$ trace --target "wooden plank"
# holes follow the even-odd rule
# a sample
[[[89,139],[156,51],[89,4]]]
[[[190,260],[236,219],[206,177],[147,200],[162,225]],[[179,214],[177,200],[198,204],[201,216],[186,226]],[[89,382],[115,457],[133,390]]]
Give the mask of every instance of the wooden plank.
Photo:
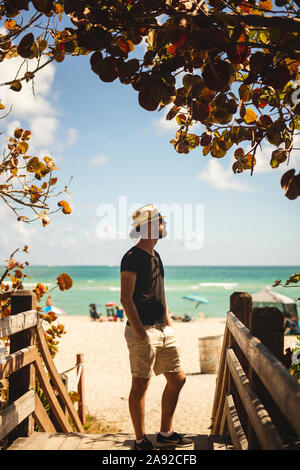
[[[51,434],[49,438],[45,443],[43,450],[59,450],[60,447],[67,438],[68,435],[64,433],[58,433],[54,434]]]
[[[24,348],[8,356],[0,358],[0,378],[4,378],[31,363],[35,360],[37,349],[35,345],[34,345]]]
[[[13,325],[17,328],[10,337],[10,354],[13,354],[22,349],[35,344],[35,340],[34,325],[38,322],[37,303],[36,295],[33,291],[27,290],[17,290],[12,293],[11,298],[11,314],[12,322],[17,322]],[[32,363],[13,373],[9,376],[9,404],[14,402],[28,391],[35,389],[35,369]],[[18,437],[25,437],[31,435],[34,431],[34,420],[32,414],[18,426],[8,435],[8,444],[10,444]]]
[[[71,399],[63,383],[54,363],[48,347],[44,336],[44,332],[42,327],[39,323],[37,327],[37,339],[39,347],[40,352],[43,360],[50,375],[51,379],[59,394],[66,406],[69,414],[75,426],[77,431],[84,432],[84,429],[77,412]]]
[[[225,397],[223,412],[222,417],[220,423],[220,429],[219,434],[224,436],[227,428],[226,411],[226,395]]]
[[[252,297],[249,293],[245,292],[234,292],[230,297],[230,310],[235,316],[239,320],[249,329],[250,317],[252,310]],[[242,403],[238,394],[234,383],[230,383],[228,388],[228,392],[231,393],[234,398],[234,401],[241,424],[247,435],[248,435],[248,418]],[[232,347],[242,367],[246,374],[248,374],[249,366],[247,358],[240,349],[233,337],[232,343]]]
[[[239,395],[252,425],[263,449],[268,450],[282,450],[283,448],[282,441],[268,413],[256,394],[251,388],[249,384],[249,381],[238,360],[233,350],[229,349],[227,352],[227,362],[233,379],[236,385]]]
[[[244,353],[248,359],[250,364],[260,378],[284,415],[300,437],[300,414],[294,411],[300,409],[300,385],[284,366],[261,342],[258,338],[252,336],[247,328],[236,318],[232,312],[228,312],[227,316],[229,329]]]
[[[81,434],[73,433],[69,433],[67,437],[61,444],[59,448],[59,450],[76,450],[80,445],[81,441],[83,437]]]
[[[48,415],[37,394],[35,394],[35,409],[33,413],[34,418],[36,423],[41,431],[46,432],[51,432],[55,433],[57,431],[56,430]]]
[[[51,386],[45,371],[40,357],[36,357],[35,366],[36,364],[36,373],[42,389],[47,398],[49,404],[54,414],[61,429],[60,430],[64,432],[68,432],[72,431],[71,425],[69,423],[61,408],[53,390]]]
[[[5,450],[22,450],[25,444],[28,439],[28,437],[20,437],[22,438],[18,438]]]
[[[218,435],[220,436],[210,436],[212,440],[212,450],[217,451],[223,451],[234,450],[234,448],[232,444],[227,441],[227,439],[222,436]]]
[[[86,424],[86,415],[85,396],[84,375],[84,354],[77,354],[76,357],[76,363],[79,364],[77,368],[77,374],[81,373],[80,374],[80,376],[77,388],[80,399],[78,405],[78,414],[81,422],[83,426]]]
[[[284,332],[284,315],[279,309],[272,307],[266,307],[262,308],[254,308],[250,316],[249,330],[251,335],[259,339],[266,348],[278,359],[282,362],[283,356]],[[251,366],[248,371],[249,385],[255,391],[267,408],[283,440],[286,436],[285,429],[286,420],[282,415],[278,407]],[[260,450],[259,442],[251,424],[249,423],[247,435],[248,437],[248,450]]]
[[[226,351],[229,343],[229,339],[230,333],[226,323],[225,329],[221,352],[218,368],[214,398],[211,417],[212,428],[211,429],[211,434],[217,434],[219,429],[220,417],[220,409],[223,407],[221,402],[225,399],[224,390],[225,383],[224,383],[227,372],[226,355]]]
[[[25,394],[0,412],[0,440],[9,434],[13,429],[27,418],[34,410],[35,403],[34,394],[35,394],[34,390],[30,390]]]
[[[114,444],[113,439],[103,440],[101,440],[101,436],[94,434],[88,434],[84,436],[83,436],[81,441],[77,448],[77,450],[82,450],[109,449]]]
[[[4,337],[13,335],[17,333],[33,327],[37,325],[38,319],[38,312],[35,310],[30,310],[23,312],[13,316],[9,316],[5,318],[0,320],[0,338],[4,338]]]
[[[222,376],[222,380],[220,392],[219,401],[216,416],[214,423],[214,426],[212,434],[217,435],[222,433],[221,430],[222,417],[223,417],[225,403],[225,399],[228,387],[229,378],[229,374],[228,367],[226,362],[225,360],[224,370]],[[225,358],[226,360],[226,355]]]
[[[36,450],[44,450],[47,442],[49,439],[51,435],[50,433],[42,432],[35,432],[30,436],[26,438],[20,438],[15,441],[7,450],[19,450],[23,451]]]
[[[284,315],[279,309],[272,307],[265,307],[263,308],[254,308],[251,315],[249,331],[252,335],[259,339],[262,343],[279,361],[283,362],[284,328]],[[270,394],[256,373],[251,367],[248,375],[250,386],[257,394],[265,405],[279,433],[284,441],[288,440],[288,435],[287,428],[291,429],[285,418]],[[257,444],[257,438],[254,432],[251,432],[251,426],[248,433],[249,450],[255,450],[259,448]]]
[[[225,405],[226,409],[226,414],[227,422],[232,441],[236,450],[248,450],[248,442],[244,432],[237,414],[236,408],[231,394],[226,396],[226,401]]]

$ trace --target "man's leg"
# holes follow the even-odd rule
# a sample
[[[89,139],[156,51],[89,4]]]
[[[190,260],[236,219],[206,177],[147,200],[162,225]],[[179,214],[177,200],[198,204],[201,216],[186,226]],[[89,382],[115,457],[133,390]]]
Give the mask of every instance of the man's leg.
[[[146,436],[144,424],[145,398],[150,379],[146,379],[134,377],[132,377],[132,384],[130,393],[129,398],[129,409],[136,436],[136,440],[141,440]]]
[[[167,382],[162,396],[162,405],[161,428],[161,432],[170,432],[172,429],[172,422],[180,391],[185,383],[186,379],[184,372],[180,371],[181,372],[170,372],[164,374],[166,378]]]

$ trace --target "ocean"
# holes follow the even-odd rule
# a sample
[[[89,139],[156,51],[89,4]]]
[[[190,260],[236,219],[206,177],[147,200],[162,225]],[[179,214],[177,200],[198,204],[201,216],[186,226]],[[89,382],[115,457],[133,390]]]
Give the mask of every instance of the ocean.
[[[230,294],[236,291],[253,294],[268,286],[274,291],[295,299],[300,298],[300,287],[280,287],[272,288],[273,282],[280,278],[284,283],[292,273],[300,272],[300,266],[184,266],[165,266],[165,284],[166,298],[172,315],[179,315],[188,314],[195,318],[202,311],[206,317],[225,317],[229,307]],[[65,310],[68,315],[89,315],[89,303],[95,303],[102,314],[106,313],[105,303],[114,302],[120,304],[120,275],[119,266],[28,266],[24,272],[29,275],[31,279],[26,279],[23,284],[25,289],[31,289],[38,281],[48,286],[49,290],[56,286],[56,279],[58,275],[65,272],[69,274],[73,280],[73,287],[67,291],[60,291],[58,287],[51,292],[53,305]],[[201,295],[208,300],[210,304],[202,304],[195,308],[194,302],[181,298],[187,295]],[[44,306],[46,298],[44,295],[39,306]]]

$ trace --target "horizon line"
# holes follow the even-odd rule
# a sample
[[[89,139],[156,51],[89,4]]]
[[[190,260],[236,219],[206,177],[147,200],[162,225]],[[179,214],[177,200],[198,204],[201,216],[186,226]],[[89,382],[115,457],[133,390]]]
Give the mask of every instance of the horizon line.
[[[300,265],[274,264],[270,265],[271,264],[251,265],[246,264],[240,265],[217,264],[207,265],[188,265],[182,264],[178,265],[168,264],[164,264],[164,267],[295,267],[300,268]],[[120,267],[120,264],[112,264],[114,265],[106,264],[68,264],[36,264],[30,263],[27,267],[31,266],[38,267]],[[4,267],[7,265],[0,265],[0,267]]]

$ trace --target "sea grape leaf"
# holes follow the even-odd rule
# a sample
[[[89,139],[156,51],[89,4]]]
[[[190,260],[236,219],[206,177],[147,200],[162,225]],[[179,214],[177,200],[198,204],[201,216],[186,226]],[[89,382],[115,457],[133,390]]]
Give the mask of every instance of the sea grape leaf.
[[[72,212],[70,207],[68,203],[69,202],[64,201],[60,201],[56,204],[61,207],[62,207],[62,212],[65,214],[71,214],[71,212]]]

